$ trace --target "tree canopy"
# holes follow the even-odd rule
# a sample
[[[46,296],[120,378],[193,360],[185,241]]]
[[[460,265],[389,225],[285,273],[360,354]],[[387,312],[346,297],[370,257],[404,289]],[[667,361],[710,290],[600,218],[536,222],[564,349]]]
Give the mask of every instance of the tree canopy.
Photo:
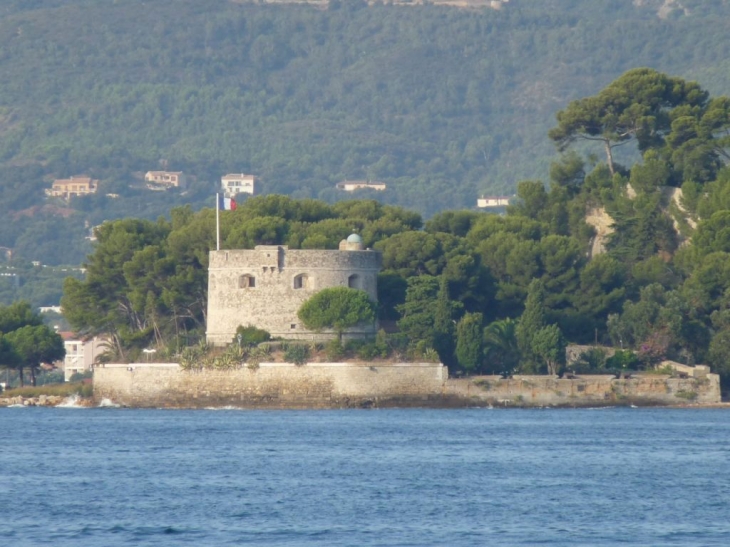
[[[312,330],[320,332],[326,329],[331,329],[337,332],[340,339],[346,330],[361,325],[373,324],[376,318],[375,311],[376,307],[365,291],[343,287],[325,288],[318,292],[303,303],[298,312],[298,316],[306,328]]]
[[[44,324],[40,315],[33,310],[28,302],[18,301],[8,306],[0,306],[0,366],[18,370],[21,387],[24,380],[23,372],[26,368],[30,370],[32,386],[36,384],[36,374],[42,362],[50,364],[65,357],[65,349],[61,336]]]

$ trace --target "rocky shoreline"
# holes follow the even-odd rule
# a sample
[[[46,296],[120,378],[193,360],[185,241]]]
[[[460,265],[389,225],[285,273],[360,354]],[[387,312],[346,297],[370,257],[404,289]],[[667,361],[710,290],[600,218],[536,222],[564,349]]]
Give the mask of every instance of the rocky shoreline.
[[[90,407],[95,406],[93,400],[89,398],[75,397],[68,397],[52,395],[38,395],[40,396],[27,397],[19,396],[0,398],[0,407],[34,407],[38,406],[43,407],[54,407],[67,405],[67,406]]]
[[[625,401],[599,404],[581,404],[551,405],[544,406],[525,404],[491,405],[487,403],[479,404],[475,401],[467,405],[461,400],[458,405],[451,401],[441,401],[441,404],[434,404],[434,401],[425,401],[421,400],[419,405],[408,404],[402,405],[394,404],[376,405],[344,405],[332,408],[407,408],[417,406],[422,408],[443,409],[488,407],[493,408],[521,408],[525,409],[536,408],[570,409],[593,407],[615,408],[629,406],[638,407]],[[4,398],[0,398],[0,408],[17,407],[76,407],[91,408],[102,406],[94,398],[84,398],[76,396],[70,397],[47,395],[28,397],[19,396]],[[668,408],[722,409],[730,408],[730,402],[700,403],[689,403],[672,404],[646,403],[638,405],[643,407]],[[174,409],[190,409],[215,408],[215,406],[203,407],[192,405],[186,406],[163,407]],[[255,405],[245,406],[235,408],[260,408]],[[230,405],[223,405],[219,408],[230,408]],[[321,409],[313,405],[312,409]],[[308,410],[305,406],[299,410]],[[121,405],[107,405],[111,406],[123,406]]]

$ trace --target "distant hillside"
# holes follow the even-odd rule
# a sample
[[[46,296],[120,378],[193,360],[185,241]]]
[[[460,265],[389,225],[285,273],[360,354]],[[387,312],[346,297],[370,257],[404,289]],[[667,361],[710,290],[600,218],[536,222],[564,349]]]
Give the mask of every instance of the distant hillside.
[[[69,218],[25,217],[0,232],[0,246],[14,249],[17,257],[53,263],[78,262],[85,252],[86,227],[120,216],[157,217],[176,204],[210,205],[217,179],[226,172],[248,172],[259,176],[261,191],[335,200],[345,197],[333,187],[344,179],[371,179],[388,183],[388,190],[376,196],[387,202],[406,205],[429,215],[446,208],[472,207],[479,193],[513,194],[517,181],[545,177],[556,151],[546,136],[556,112],[574,98],[591,95],[631,67],[646,66],[699,82],[715,96],[730,91],[730,60],[727,55],[730,4],[725,0],[510,0],[497,9],[455,9],[435,5],[404,6],[333,0],[327,6],[273,5],[221,0],[170,0],[109,2],[97,0],[10,0],[0,8],[0,213],[24,210],[44,200],[43,192],[54,178],[85,174],[101,180],[100,195],[71,201],[78,214]],[[158,168],[162,163],[191,176],[188,191],[152,194],[136,187],[131,173]],[[76,250],[56,256],[54,238],[72,237]]]

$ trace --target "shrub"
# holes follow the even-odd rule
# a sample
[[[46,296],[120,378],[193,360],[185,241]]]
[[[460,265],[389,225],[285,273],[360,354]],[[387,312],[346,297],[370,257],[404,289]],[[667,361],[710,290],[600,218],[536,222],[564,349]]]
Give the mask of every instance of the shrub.
[[[71,375],[70,379],[69,381],[73,383],[74,382],[80,382],[86,379],[94,378],[93,377],[93,372],[92,370],[88,370],[81,373],[77,372]]]
[[[641,362],[636,354],[628,350],[619,350],[611,357],[606,360],[605,364],[605,368],[611,370],[619,370],[624,369],[633,370],[637,370]]]
[[[284,357],[285,361],[293,363],[297,365],[304,365],[307,361],[309,357],[310,351],[309,347],[305,345],[299,344],[293,344],[288,346],[285,352]]]
[[[689,401],[693,401],[698,397],[698,393],[693,391],[678,391],[675,395],[676,397],[684,399]]]
[[[339,339],[334,339],[327,343],[325,350],[325,354],[328,361],[337,361],[342,359],[346,354],[345,348],[342,344]]]
[[[268,346],[261,346],[253,348],[249,353],[247,361],[249,369],[258,369],[260,362],[261,362],[270,356],[271,350]]]
[[[260,343],[269,341],[271,337],[269,332],[265,330],[256,328],[255,326],[249,324],[248,326],[239,325],[236,331],[236,334],[233,339],[234,345],[239,343],[238,337],[240,336],[240,344],[242,347],[258,345]]]
[[[373,359],[377,357],[387,357],[388,351],[387,346],[382,345],[375,341],[371,341],[361,345],[357,350],[357,356],[364,360],[369,360]]]

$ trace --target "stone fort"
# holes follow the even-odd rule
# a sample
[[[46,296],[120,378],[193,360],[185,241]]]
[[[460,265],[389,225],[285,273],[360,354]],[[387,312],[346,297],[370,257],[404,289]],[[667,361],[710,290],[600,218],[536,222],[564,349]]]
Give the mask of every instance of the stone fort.
[[[342,286],[365,290],[373,301],[377,302],[377,276],[381,266],[382,258],[379,252],[363,248],[361,236],[353,234],[340,243],[339,250],[292,250],[280,245],[260,245],[251,250],[231,250],[211,251],[209,259],[207,328],[206,338],[209,344],[221,346],[231,343],[239,325],[252,325],[267,331],[274,337],[311,340],[332,338],[334,333],[316,333],[303,328],[296,314],[303,302],[321,289]],[[354,327],[345,333],[348,338],[370,336],[376,332],[377,324]]]

